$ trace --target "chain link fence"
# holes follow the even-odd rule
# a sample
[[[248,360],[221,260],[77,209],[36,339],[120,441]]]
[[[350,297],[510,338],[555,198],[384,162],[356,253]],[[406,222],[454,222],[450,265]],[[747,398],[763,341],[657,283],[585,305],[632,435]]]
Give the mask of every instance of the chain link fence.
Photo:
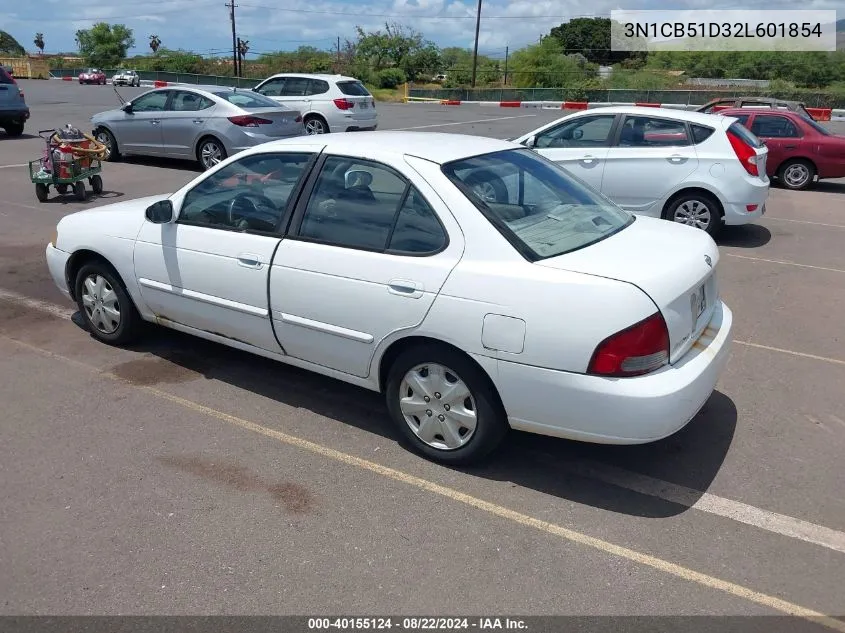
[[[252,88],[258,85],[261,80],[228,76],[208,75],[189,73],[179,73],[164,71],[136,71],[142,81],[161,81],[199,85],[203,85],[237,87]],[[86,69],[79,68],[77,69],[53,69],[49,72],[54,78],[70,77],[75,78]],[[102,69],[108,79],[112,78],[115,74],[121,72],[121,69]]]

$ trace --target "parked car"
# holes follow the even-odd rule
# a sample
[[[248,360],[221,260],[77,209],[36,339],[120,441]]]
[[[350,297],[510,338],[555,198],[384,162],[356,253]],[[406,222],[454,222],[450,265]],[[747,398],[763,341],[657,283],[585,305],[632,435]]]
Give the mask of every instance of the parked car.
[[[124,85],[140,87],[140,77],[136,70],[121,70],[114,75],[112,79],[112,85]]]
[[[303,120],[299,112],[249,90],[218,86],[198,87],[186,87],[153,89],[124,104],[121,108],[96,114],[91,118],[95,138],[106,146],[108,151],[107,160],[116,160],[122,155],[142,155],[197,160],[204,169],[209,169],[229,156],[248,148],[269,141],[304,134]]]
[[[275,75],[265,80],[252,90],[301,112],[303,116],[307,134],[324,134],[332,132],[343,132],[376,130],[378,126],[378,117],[375,100],[363,84],[355,78],[340,75],[283,73]]]
[[[784,187],[795,190],[809,189],[815,179],[845,178],[845,136],[834,134],[819,123],[793,112],[781,111],[774,112],[750,111],[739,109],[722,110],[718,114],[735,119],[763,141],[768,148],[767,171],[768,175],[777,179]]]
[[[25,101],[24,93],[14,78],[4,68],[0,68],[0,125],[9,137],[22,136],[25,124],[30,116],[30,111]]]
[[[765,171],[767,148],[742,126],[720,116],[659,108],[616,106],[583,111],[566,116],[514,139],[559,164],[627,210],[639,214],[662,218],[703,229],[715,236],[723,225],[747,224],[764,214],[769,190],[769,180]],[[499,195],[491,189],[490,196]]]
[[[808,111],[803,102],[783,100],[779,99],[763,97],[733,97],[731,98],[721,98],[712,100],[702,106],[698,107],[695,111],[705,113],[716,113],[729,108],[777,109],[795,112],[810,120],[814,120],[814,118]]]
[[[80,73],[78,79],[80,84],[91,84],[106,85],[107,82],[106,77],[104,72],[95,68],[90,68]]]
[[[290,139],[262,144],[229,159],[172,194],[152,196],[78,212],[63,217],[45,251],[50,274],[64,295],[75,301],[92,336],[106,344],[126,345],[138,335],[143,322],[152,322],[383,393],[396,430],[411,447],[434,460],[456,464],[478,460],[500,445],[509,428],[590,442],[628,444],[653,442],[684,428],[709,397],[728,357],[733,314],[720,298],[716,274],[720,251],[705,231],[627,213],[544,157],[511,142],[465,135],[405,132],[379,132]],[[494,203],[483,195],[488,182],[503,183],[509,196]]]

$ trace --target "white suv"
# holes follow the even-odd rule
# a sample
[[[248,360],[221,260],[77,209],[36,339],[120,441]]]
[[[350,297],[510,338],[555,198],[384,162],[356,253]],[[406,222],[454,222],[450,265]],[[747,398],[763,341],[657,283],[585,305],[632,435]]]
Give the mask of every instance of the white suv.
[[[562,166],[626,210],[637,214],[659,217],[700,228],[715,236],[723,224],[732,225],[746,224],[764,214],[770,183],[766,173],[767,147],[734,118],[671,109],[629,106],[611,106],[588,110],[567,116],[514,139]]]
[[[343,132],[373,130],[377,130],[378,118],[374,99],[360,80],[340,75],[283,73],[274,75],[260,83],[253,90],[302,113],[306,132],[310,135],[334,132]]]

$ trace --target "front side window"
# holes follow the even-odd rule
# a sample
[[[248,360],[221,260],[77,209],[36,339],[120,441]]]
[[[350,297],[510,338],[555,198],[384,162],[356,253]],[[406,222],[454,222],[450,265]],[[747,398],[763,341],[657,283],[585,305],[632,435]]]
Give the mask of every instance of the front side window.
[[[240,231],[278,232],[292,194],[312,159],[312,155],[307,153],[279,153],[254,154],[232,163],[209,176],[186,194],[178,220],[180,223]]]
[[[158,91],[143,95],[131,103],[133,112],[159,112],[164,111],[170,91]]]
[[[661,147],[686,146],[691,144],[685,123],[663,119],[644,116],[626,116],[621,129],[618,143],[619,147]]]
[[[595,116],[581,116],[538,134],[535,141],[535,148],[582,148],[599,147],[607,145],[616,115],[597,115]]]
[[[562,168],[529,150],[507,150],[448,163],[441,167],[444,173],[519,252],[532,261],[561,255],[595,243],[623,229],[635,219],[632,215],[622,210],[600,194],[574,178]]]
[[[275,78],[267,81],[260,87],[255,90],[255,92],[269,97],[272,96],[282,96],[285,85],[285,78]]]
[[[440,251],[446,242],[446,234],[434,212],[419,192],[403,177],[388,166],[373,162],[334,156],[327,159],[318,178],[305,210],[298,235],[308,240],[348,248],[382,252],[425,254]]]

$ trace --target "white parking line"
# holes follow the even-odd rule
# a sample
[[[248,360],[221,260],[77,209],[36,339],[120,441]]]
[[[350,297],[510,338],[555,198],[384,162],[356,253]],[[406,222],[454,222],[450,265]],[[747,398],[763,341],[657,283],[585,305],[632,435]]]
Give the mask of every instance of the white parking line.
[[[28,163],[21,163],[23,164],[18,164],[0,165],[0,169],[11,168],[24,167],[28,166]]]
[[[584,478],[596,480],[652,497],[658,498],[690,508],[746,524],[776,534],[796,539],[840,552],[845,553],[845,533],[796,518],[769,511],[739,502],[598,462],[584,460],[566,464],[565,470]]]
[[[845,365],[845,360],[843,360],[827,357],[800,352],[774,347],[737,340],[733,340],[734,343],[745,346],[770,351],[821,361],[833,364]]]
[[[804,268],[820,270],[832,272],[845,273],[845,270],[841,269],[824,267],[779,260],[768,259],[741,255],[730,253],[725,253],[726,256],[736,258],[747,260],[786,265]]]
[[[690,508],[746,524],[773,533],[845,553],[845,533],[796,518],[770,511],[729,499],[605,464],[588,460],[578,460],[567,464],[564,469],[576,475],[610,484],[645,495],[658,498]],[[0,289],[0,298],[22,306],[42,311],[61,318],[71,318],[75,310],[25,296],[17,292]],[[803,356],[845,365],[845,361],[836,360],[738,341],[733,341],[740,344],[794,355]],[[537,453],[546,457],[546,453]]]
[[[798,220],[782,218],[767,216],[761,219],[768,220],[773,220],[785,222],[796,223],[829,227],[841,228],[845,228],[845,225],[836,224],[832,224],[802,220]]]
[[[497,121],[517,119],[532,117],[538,116],[535,114],[528,114],[524,115],[518,115],[514,116],[498,117],[475,120],[437,124],[419,126],[393,129],[393,131],[402,131],[422,129],[444,127],[451,126],[464,125],[476,123],[482,123],[490,121]]]

